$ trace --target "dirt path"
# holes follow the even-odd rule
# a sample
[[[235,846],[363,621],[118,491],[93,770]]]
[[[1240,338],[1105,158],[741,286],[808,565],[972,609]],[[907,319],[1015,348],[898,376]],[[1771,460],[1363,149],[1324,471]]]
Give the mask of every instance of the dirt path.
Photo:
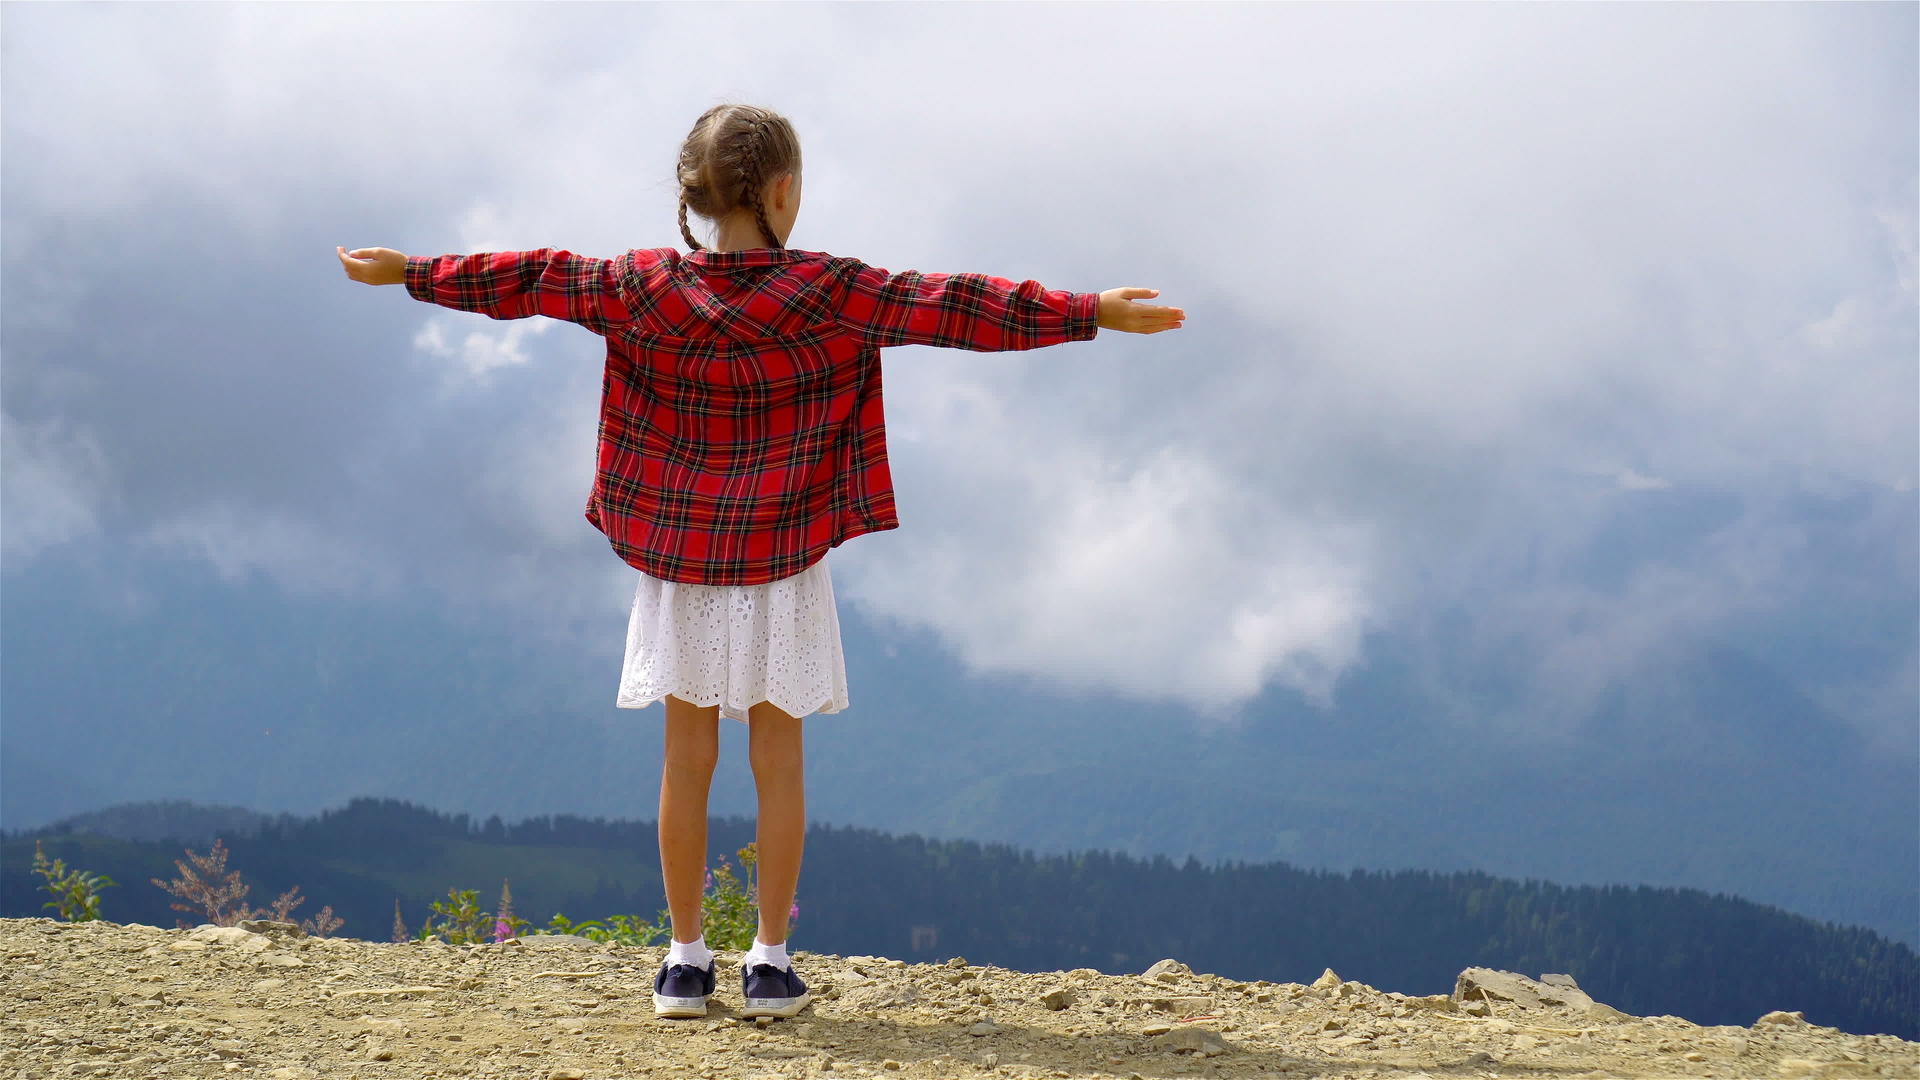
[[[771,1078],[1174,1077],[1457,1078],[1480,1077],[1920,1077],[1920,1043],[1809,1026],[1797,1013],[1769,1013],[1749,1027],[1701,1027],[1674,1016],[1632,1017],[1593,1002],[1567,978],[1467,969],[1452,996],[1412,997],[1341,980],[1330,971],[1311,984],[1233,981],[1163,960],[1141,975],[1105,975],[1091,969],[1028,974],[954,959],[939,965],[797,951],[793,960],[816,996],[794,1019],[739,1020],[738,952],[720,952],[720,989],[705,1019],[664,1020],[652,1016],[651,985],[665,948],[622,948],[564,936],[464,947],[313,938],[282,922],[188,929],[42,919],[0,919],[0,1075],[24,1078],[258,1077],[264,1080],[359,1080],[448,1077],[607,1080],[634,1077]]]

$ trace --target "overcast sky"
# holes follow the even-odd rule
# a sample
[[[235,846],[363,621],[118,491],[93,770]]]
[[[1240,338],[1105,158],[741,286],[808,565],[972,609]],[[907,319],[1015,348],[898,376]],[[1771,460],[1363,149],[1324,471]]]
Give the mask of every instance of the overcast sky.
[[[1219,721],[1275,683],[1322,703],[1382,630],[1512,669],[1525,689],[1496,723],[1565,724],[1651,655],[1706,635],[1738,640],[1800,680],[1823,705],[1890,745],[1911,744],[1916,681],[1916,7],[1906,4],[503,4],[9,4],[4,11],[4,562],[14,576],[63,545],[194,553],[234,580],[260,572],[291,589],[443,606],[606,658],[611,699],[633,575],[584,519],[604,347],[585,329],[540,318],[500,323],[346,280],[333,247],[389,246],[420,255],[553,246],[607,256],[635,247],[680,246],[672,164],[694,118],[718,101],[759,103],[790,117],[804,146],[805,200],[789,243],[897,270],[978,271],[1080,291],[1144,285],[1189,313],[1184,329],[998,355],[908,347],[885,353],[886,411],[902,529],[852,540],[829,555],[844,616],[933,631],[968,667],[1187,706]],[[1846,626],[1870,627],[1819,661],[1795,642]],[[1451,663],[1434,664],[1433,701],[1459,693]]]

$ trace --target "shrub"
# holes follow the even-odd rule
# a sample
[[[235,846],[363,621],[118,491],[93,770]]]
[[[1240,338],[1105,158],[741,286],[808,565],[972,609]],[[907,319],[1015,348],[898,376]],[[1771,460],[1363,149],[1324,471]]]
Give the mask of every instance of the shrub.
[[[152,883],[190,903],[169,905],[179,911],[204,911],[205,921],[222,926],[232,926],[243,920],[266,919],[291,923],[290,910],[306,900],[298,896],[297,885],[277,898],[272,909],[250,909],[244,903],[230,909],[228,905],[242,899],[250,889],[241,879],[239,871],[225,872],[227,852],[222,838],[216,837],[212,850],[204,857],[187,849],[188,858],[194,863],[193,869],[175,859],[182,876],[169,883],[153,877]],[[334,916],[329,904],[315,916],[298,924],[310,935],[323,938],[345,922]],[[216,885],[211,882],[219,878],[224,872],[226,877]],[[184,921],[176,920],[179,928],[186,929]]]
[[[42,849],[40,840],[36,840],[34,870],[47,878],[47,885],[42,886],[56,898],[42,905],[44,907],[57,907],[61,919],[71,922],[93,921],[101,918],[98,908],[100,900],[96,890],[102,887],[119,887],[110,877],[66,869],[64,860],[56,859],[49,865]]]

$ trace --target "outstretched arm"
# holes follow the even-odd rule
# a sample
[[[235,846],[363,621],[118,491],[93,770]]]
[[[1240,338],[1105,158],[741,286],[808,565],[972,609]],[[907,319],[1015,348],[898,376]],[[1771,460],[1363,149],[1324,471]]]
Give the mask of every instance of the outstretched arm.
[[[403,284],[415,299],[499,319],[516,319],[539,315],[575,322],[603,335],[611,324],[629,321],[632,316],[621,298],[613,260],[589,257],[554,248],[455,255],[411,256],[387,248],[367,248],[339,254],[350,278],[372,284]]]
[[[1049,289],[1035,280],[1018,281],[980,273],[926,273],[910,270],[894,274],[850,258],[839,261],[847,288],[839,315],[841,322],[875,347],[916,344],[984,351],[1026,350],[1093,338],[1101,328],[1147,334],[1179,327],[1185,315],[1182,309],[1131,303],[1133,297],[1157,296],[1157,290],[1128,287],[1097,293]]]

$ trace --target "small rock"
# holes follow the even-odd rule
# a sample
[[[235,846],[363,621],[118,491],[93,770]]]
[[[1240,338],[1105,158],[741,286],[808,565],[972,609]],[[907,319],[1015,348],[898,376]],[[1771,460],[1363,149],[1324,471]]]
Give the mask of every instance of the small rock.
[[[1185,1015],[1191,1015],[1212,1012],[1215,1005],[1215,999],[1210,995],[1181,995],[1179,996],[1163,996],[1129,998],[1128,1004],[1145,1006],[1156,1010]]]
[[[1166,958],[1153,964],[1142,974],[1143,978],[1165,982],[1174,982],[1184,975],[1193,975],[1192,969],[1176,959]]]
[[[1313,988],[1323,990],[1338,987],[1344,982],[1331,968],[1325,968],[1322,975],[1311,984]]]
[[[1787,1028],[1797,1028],[1810,1026],[1805,1019],[1803,1011],[1796,1011],[1788,1012],[1776,1010],[1762,1016],[1751,1025],[1756,1028],[1764,1026],[1775,1026]]]
[[[882,1068],[886,1070],[892,1070],[896,1071],[902,1069],[902,1062],[889,1058],[882,1061]]]
[[[585,1080],[585,1073],[577,1069],[563,1067],[551,1069],[547,1074],[547,1080]]]
[[[1161,1037],[1160,1044],[1162,1048],[1197,1053],[1205,1057],[1211,1057],[1233,1050],[1234,1046],[1217,1032],[1207,1028],[1191,1025],[1186,1025],[1174,1029]]]
[[[961,956],[953,956],[946,962],[946,966],[953,968],[963,968],[969,966],[967,960]]]
[[[1058,988],[1049,991],[1042,995],[1040,1000],[1048,1009],[1056,1011],[1063,1010],[1076,1002],[1077,996],[1073,990],[1065,988]]]
[[[237,926],[221,926],[204,923],[201,927],[188,934],[185,940],[190,941],[239,945],[259,940],[262,936]]]
[[[848,1001],[860,1007],[870,1009],[888,1009],[914,1004],[920,1000],[919,992],[913,984],[897,985],[888,985],[877,982],[856,988],[845,994]]]
[[[307,931],[297,923],[262,919],[263,920],[240,920],[236,925],[240,929],[257,934],[295,938],[308,937]]]
[[[1523,1008],[1540,1008],[1544,1003],[1538,991],[1540,985],[1527,977],[1517,973],[1478,967],[1471,967],[1462,971],[1457,978],[1454,998],[1461,1001],[1476,1000],[1487,1000],[1512,1003]]]
[[[972,1036],[983,1036],[992,1034],[1000,1030],[1000,1026],[989,1020],[983,1020],[972,1024],[966,1029],[968,1034]]]
[[[1141,1030],[1143,1034],[1150,1036],[1162,1035],[1172,1030],[1173,1025],[1168,1023],[1153,1023],[1144,1026]]]

